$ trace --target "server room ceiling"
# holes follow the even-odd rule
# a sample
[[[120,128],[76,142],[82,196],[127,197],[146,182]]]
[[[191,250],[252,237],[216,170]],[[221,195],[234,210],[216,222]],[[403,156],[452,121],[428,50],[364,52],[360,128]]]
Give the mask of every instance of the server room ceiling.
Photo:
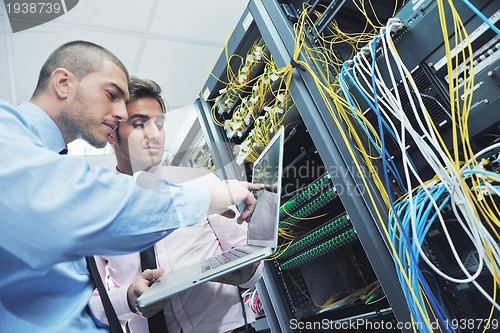
[[[226,39],[236,25],[246,7],[248,0],[192,0],[188,1],[166,0],[82,0],[71,10],[54,20],[33,28],[12,34],[3,0],[0,0],[0,98],[16,105],[29,99],[36,85],[39,70],[51,51],[63,43],[78,39],[93,41],[106,47],[118,56],[128,68],[131,74],[155,80],[162,86],[170,111],[193,103],[214,64],[223,49]]]

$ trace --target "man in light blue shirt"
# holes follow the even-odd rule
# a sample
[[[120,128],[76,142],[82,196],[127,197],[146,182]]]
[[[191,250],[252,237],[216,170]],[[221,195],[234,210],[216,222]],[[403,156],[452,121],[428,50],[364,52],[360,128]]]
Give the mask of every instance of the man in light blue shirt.
[[[0,330],[7,332],[105,332],[109,329],[92,318],[87,304],[94,288],[90,282],[84,256],[95,255],[116,255],[139,251],[150,246],[176,228],[193,224],[208,212],[214,212],[242,200],[246,205],[240,222],[250,219],[256,200],[249,190],[257,189],[250,184],[236,181],[222,182],[210,187],[179,186],[157,180],[155,190],[138,187],[132,177],[116,175],[104,169],[91,169],[82,157],[58,155],[69,142],[81,137],[96,147],[103,147],[119,122],[128,119],[125,104],[128,98],[128,74],[123,64],[107,50],[93,43],[78,41],[65,44],[52,53],[42,68],[37,86],[31,101],[16,108],[0,101],[0,209]]]

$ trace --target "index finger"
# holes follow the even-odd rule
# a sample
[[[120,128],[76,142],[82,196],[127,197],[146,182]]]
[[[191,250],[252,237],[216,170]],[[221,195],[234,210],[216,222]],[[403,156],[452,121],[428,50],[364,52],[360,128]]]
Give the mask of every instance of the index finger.
[[[247,187],[249,191],[254,191],[261,190],[265,188],[265,184],[258,184],[248,183],[248,187]]]

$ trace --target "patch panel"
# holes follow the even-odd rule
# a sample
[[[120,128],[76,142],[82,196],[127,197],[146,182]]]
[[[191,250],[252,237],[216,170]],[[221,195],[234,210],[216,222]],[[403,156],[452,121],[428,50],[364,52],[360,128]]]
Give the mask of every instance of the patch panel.
[[[308,289],[306,284],[302,276],[299,271],[295,270],[291,270],[284,274],[280,274],[281,280],[283,286],[286,291],[285,293],[289,301],[294,318],[300,319],[305,317],[316,311],[316,308],[311,299],[307,297],[304,291]]]
[[[215,98],[214,105],[216,107],[218,115],[231,114],[239,103],[241,99],[251,93],[251,89],[257,77],[262,74],[266,59],[270,58],[270,53],[262,39],[260,39],[255,42],[246,55],[241,64],[238,68],[237,73],[232,73],[232,75],[228,75],[228,82],[225,88],[219,90],[219,96]]]
[[[309,217],[322,208],[337,197],[337,190],[333,187],[322,193],[316,198],[297,211],[293,215],[291,214],[286,218],[285,218],[283,222],[296,223],[300,221],[301,219]]]
[[[265,144],[273,133],[273,131],[269,129],[275,128],[283,122],[289,110],[293,108],[294,104],[288,93],[283,94],[278,94],[276,98],[264,106],[260,112],[252,116],[248,125],[242,130],[241,135],[244,140],[241,145],[236,161],[240,164],[245,160],[252,162],[254,161],[256,156],[264,149]]]
[[[333,238],[310,249],[303,253],[284,262],[280,265],[281,269],[285,271],[293,269],[306,263],[314,260],[334,250],[351,242],[357,238],[354,228],[348,230]]]
[[[304,251],[312,246],[325,240],[333,237],[341,231],[347,228],[351,225],[349,218],[347,214],[343,214],[342,216],[335,218],[296,241],[286,249],[284,253],[280,255],[279,260],[283,260],[288,258],[298,252]]]
[[[254,85],[253,85],[249,94],[241,99],[241,103],[235,108],[230,119],[227,119],[224,123],[224,127],[228,139],[232,139],[236,137],[241,138],[243,137],[249,127],[253,127],[254,120],[271,98],[270,96],[277,90],[280,77],[275,74],[276,70],[275,64],[271,61],[265,63],[263,73],[259,74]]]
[[[298,194],[291,199],[284,203],[280,208],[279,216],[281,221],[285,219],[291,215],[301,207],[308,202],[320,192],[323,188],[328,186],[332,186],[329,174],[325,174],[316,180]]]

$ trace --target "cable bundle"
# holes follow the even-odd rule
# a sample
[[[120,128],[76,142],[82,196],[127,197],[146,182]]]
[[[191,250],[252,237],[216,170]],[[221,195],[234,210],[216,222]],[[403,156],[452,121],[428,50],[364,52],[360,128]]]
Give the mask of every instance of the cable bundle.
[[[251,308],[254,313],[258,315],[262,315],[264,314],[264,310],[258,293],[256,287],[245,290],[242,294],[242,298],[245,304],[246,304]]]
[[[244,58],[236,54],[228,56],[226,46],[227,74],[228,82],[221,82],[226,86],[219,91],[219,95],[214,99],[211,111],[213,121],[219,126],[223,127],[228,139],[239,139],[241,143],[236,161],[239,165],[245,160],[251,162],[255,161],[259,154],[263,150],[285,118],[287,112],[293,104],[288,89],[291,78],[292,68],[288,66],[278,69],[263,40],[259,38],[251,47]],[[232,71],[231,62],[234,58],[243,61],[236,72]]]
[[[469,138],[467,123],[471,107],[474,82],[473,54],[468,36],[451,0],[447,1],[452,17],[453,33],[448,32],[443,0],[437,0],[447,61],[448,105],[439,105],[447,114],[452,130],[452,146],[445,143],[423,100],[426,96],[417,86],[411,72],[400,58],[394,40],[406,29],[399,20],[392,19],[374,36],[365,32],[355,35],[343,33],[333,20],[327,27],[328,41],[315,30],[314,19],[320,17],[316,10],[310,16],[306,5],[294,26],[295,42],[291,63],[278,70],[282,75],[283,88],[288,89],[293,68],[308,72],[326,106],[321,112],[329,113],[352,159],[353,164],[365,187],[367,198],[390,247],[413,320],[424,324],[423,332],[435,331],[431,324],[438,320],[440,331],[453,332],[453,328],[445,324],[450,316],[440,294],[435,294],[428,281],[429,275],[422,263],[442,279],[455,283],[471,282],[492,304],[490,319],[495,307],[500,310],[496,300],[500,254],[497,243],[499,239],[500,215],[495,199],[500,194],[498,170],[488,169],[487,164],[498,163],[498,158],[490,158],[497,144],[477,153],[473,151]],[[422,245],[430,229],[438,223],[444,232],[451,251],[464,277],[452,277],[443,272],[425,255]],[[454,244],[448,232],[444,211],[453,215],[457,222],[453,227],[462,227],[479,255],[479,265],[475,272],[468,272],[462,262],[457,249],[461,244]],[[422,179],[407,150],[409,137],[436,176],[432,179]],[[485,266],[494,278],[493,295],[488,295],[476,281]],[[355,55],[351,60],[341,64],[333,46],[338,42],[350,45]],[[386,136],[390,136],[400,151],[401,161],[396,161],[386,146]],[[352,94],[353,89],[362,97],[375,121],[371,123]],[[394,198],[387,171],[406,195],[400,198]],[[378,208],[375,196],[380,196],[390,212],[388,216]],[[371,193],[365,174],[366,169],[380,193]],[[262,142],[266,142],[266,135],[273,127],[257,125],[263,129]],[[375,24],[368,19],[367,32],[375,31]],[[403,97],[409,102],[409,109],[403,108]],[[366,13],[364,2],[356,6]],[[369,44],[360,50],[358,46],[369,40]],[[376,165],[382,165],[382,172],[378,172]],[[248,142],[247,151],[255,144]],[[247,156],[253,159],[251,151]]]
[[[459,48],[460,52],[454,58],[448,44],[443,1],[438,2],[448,62],[448,74],[453,143],[451,152],[443,140],[427,110],[410,71],[406,68],[394,45],[393,36],[404,28],[399,20],[391,19],[369,45],[343,66],[340,79],[341,88],[350,105],[351,113],[381,157],[383,170],[390,170],[407,192],[406,198],[395,205],[391,193],[388,176],[384,172],[385,188],[390,204],[389,237],[393,244],[398,244],[395,255],[401,281],[412,315],[417,322],[425,322],[429,330],[431,316],[439,319],[443,329],[450,331],[451,327],[445,325],[447,314],[439,300],[432,292],[419,267],[419,261],[423,260],[436,274],[449,281],[456,283],[472,283],[500,311],[499,304],[475,281],[486,264],[495,280],[495,297],[498,275],[500,254],[497,242],[499,238],[496,230],[500,225],[498,218],[500,214],[494,200],[481,200],[481,190],[498,196],[497,186],[485,181],[485,171],[480,170],[469,141],[467,123],[472,97],[474,77],[472,52],[466,31],[451,2],[457,45],[466,45]],[[466,278],[460,279],[446,275],[430,261],[420,246],[432,224],[439,222],[445,234],[454,257]],[[446,226],[442,211],[445,206],[449,207],[480,255],[480,266],[474,274],[470,274],[464,266]],[[435,181],[425,182],[420,176],[406,150],[408,136],[413,139],[420,152],[436,175]],[[356,88],[376,115],[378,132],[367,123],[349,92],[349,86]],[[404,174],[398,174],[392,157],[385,148],[385,132],[390,134],[400,147]],[[468,71],[463,71],[460,78],[454,68],[462,63],[467,63]],[[412,110],[403,110],[401,94],[406,95]],[[385,60],[383,71],[389,74],[389,83],[382,75],[382,70],[378,65]],[[488,173],[489,180],[498,179],[498,175]],[[469,157],[465,164],[460,160],[461,156]],[[408,112],[412,112],[416,123],[411,121]],[[487,221],[488,229],[482,222]],[[405,90],[400,91],[401,84]]]
[[[306,40],[311,28],[305,9],[295,25],[295,48],[293,57],[295,65],[311,75],[353,159],[354,164],[366,185],[366,181],[355,151],[359,151],[361,156],[391,213],[389,225],[374,203],[375,213],[388,240],[414,320],[425,324],[427,331],[432,331],[431,320],[438,319],[442,330],[453,331],[451,327],[445,325],[448,316],[439,296],[433,294],[419,266],[419,260],[424,260],[429,267],[434,267],[420,247],[432,223],[445,223],[441,211],[445,202],[462,227],[469,235],[482,259],[495,279],[495,286],[492,297],[478,288],[494,306],[498,279],[498,242],[499,211],[492,196],[498,195],[497,185],[490,183],[496,179],[490,171],[486,180],[473,152],[468,135],[467,122],[471,105],[474,82],[474,73],[472,52],[467,34],[452,2],[448,2],[453,16],[456,54],[452,55],[449,43],[443,0],[438,2],[447,58],[449,103],[450,109],[448,113],[453,131],[453,144],[451,148],[445,144],[422,99],[426,95],[419,91],[410,71],[406,68],[395,47],[394,39],[406,29],[397,19],[391,19],[372,40],[370,44],[358,52],[354,58],[343,65],[337,78],[329,76],[334,71],[328,68],[336,65],[330,55],[320,55],[316,49],[307,45]],[[406,149],[408,136],[412,139],[436,175],[436,179],[432,182],[421,179]],[[356,89],[375,114],[376,124],[370,123],[360,110],[358,103],[350,93],[350,89]],[[397,165],[385,146],[384,134],[390,135],[400,148],[402,160],[401,165]],[[395,203],[386,170],[390,172],[408,196]],[[389,79],[386,83],[378,67],[384,60]],[[478,286],[475,280],[479,273],[471,274],[464,268],[466,279]],[[383,167],[382,180],[372,162],[378,159]],[[401,96],[406,96],[412,110],[403,110]],[[360,128],[370,144],[366,145],[359,135]],[[440,272],[442,277],[450,281],[461,281]],[[453,69],[462,64],[468,69],[460,72]],[[367,186],[367,197],[373,202],[373,195]],[[299,60],[299,55],[303,55],[308,61]],[[457,262],[461,260],[455,251],[454,255]]]

